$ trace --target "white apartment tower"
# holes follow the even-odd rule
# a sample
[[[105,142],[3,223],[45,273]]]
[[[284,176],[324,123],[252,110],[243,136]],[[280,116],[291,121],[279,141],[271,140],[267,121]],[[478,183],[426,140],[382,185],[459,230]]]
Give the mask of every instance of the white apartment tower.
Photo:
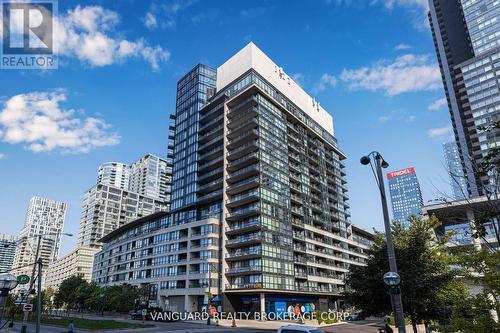
[[[85,192],[82,207],[78,240],[78,246],[100,247],[99,239],[121,226],[135,219],[160,211],[168,211],[170,200],[171,166],[168,160],[150,154],[146,154],[130,165],[114,162],[104,163],[99,167],[97,183]]]
[[[59,253],[61,242],[61,234],[63,229],[67,205],[63,202],[35,196],[31,198],[26,214],[24,226],[19,235],[19,242],[16,248],[12,268],[19,272],[29,271],[32,267],[31,265],[36,261],[35,254],[37,243],[37,236],[41,234],[47,235],[42,238],[39,255],[45,268],[51,262],[57,259]]]
[[[129,191],[137,193],[141,195],[157,198],[161,200],[165,200],[169,199],[170,187],[171,180],[170,176],[171,172],[171,168],[166,160],[150,154],[148,154],[131,164],[130,168]]]
[[[98,172],[98,178],[97,182],[100,183],[114,186],[123,189],[128,189],[129,185],[130,173],[130,166],[126,164],[122,163],[112,162],[108,162],[100,165]]]

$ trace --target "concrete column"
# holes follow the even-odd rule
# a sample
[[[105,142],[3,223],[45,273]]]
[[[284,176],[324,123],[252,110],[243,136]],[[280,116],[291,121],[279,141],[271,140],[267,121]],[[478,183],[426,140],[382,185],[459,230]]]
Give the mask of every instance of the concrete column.
[[[192,310],[192,306],[190,298],[190,296],[186,294],[185,296],[184,294],[184,311],[187,312],[191,312]]]
[[[466,214],[469,225],[470,225],[472,234],[476,234],[477,230],[475,226],[475,218],[473,210],[470,208],[466,208]],[[473,244],[474,248],[477,252],[481,250],[481,242],[480,238],[478,238],[472,237]]]
[[[260,320],[262,320],[264,316],[265,310],[265,295],[264,293],[260,293]]]
[[[470,225],[472,233],[474,234],[478,231],[477,230],[475,226],[475,218],[474,213],[471,208],[466,208],[466,211],[467,219]],[[481,244],[481,240],[480,238],[476,238],[472,237],[474,249],[476,251],[481,251],[482,247]],[[492,309],[491,311],[490,309],[490,314],[494,321],[498,323],[499,317],[498,319],[498,314],[496,310]],[[494,302],[496,300],[495,299],[492,294],[488,294],[487,296],[489,300]]]

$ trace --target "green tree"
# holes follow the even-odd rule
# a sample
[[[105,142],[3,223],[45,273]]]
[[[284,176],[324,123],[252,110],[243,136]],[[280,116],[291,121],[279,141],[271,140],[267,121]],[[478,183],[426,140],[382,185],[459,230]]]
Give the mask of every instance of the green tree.
[[[57,292],[56,291],[54,302],[57,307],[61,307],[64,305],[70,309],[76,309],[80,310],[84,304],[82,304],[83,300],[82,295],[80,291],[88,284],[83,278],[76,276],[72,276],[61,283]]]
[[[398,272],[401,277],[401,287],[403,306],[406,315],[411,321],[414,332],[418,332],[416,327],[419,322],[428,322],[434,320],[446,320],[451,317],[452,305],[457,299],[466,296],[466,288],[455,277],[457,272],[450,267],[451,259],[444,246],[447,239],[437,240],[434,236],[434,229],[441,223],[434,217],[424,219],[413,216],[410,220],[410,228],[405,228],[396,222],[392,226],[392,231],[398,268]],[[352,267],[347,279],[347,284],[351,291],[346,294],[348,300],[355,306],[375,315],[389,314],[391,310],[390,300],[387,287],[384,285],[382,277],[389,269],[385,236],[377,232],[373,247],[369,250],[369,258],[366,267]]]
[[[500,312],[499,300],[500,284],[500,252],[478,251],[459,250],[454,257],[454,263],[462,268],[460,275],[472,285],[481,286],[482,290],[479,294],[466,296],[455,303],[452,308],[452,313],[450,321],[438,327],[439,331],[446,333],[456,332],[479,333],[487,332],[490,333],[496,333],[500,332],[500,327],[499,323],[495,322],[492,317],[492,311]]]
[[[106,303],[106,309],[113,311],[120,312],[125,312],[129,311],[134,307],[134,303],[141,293],[141,289],[131,285],[127,284],[122,284],[124,285],[111,286],[104,288],[104,292]]]

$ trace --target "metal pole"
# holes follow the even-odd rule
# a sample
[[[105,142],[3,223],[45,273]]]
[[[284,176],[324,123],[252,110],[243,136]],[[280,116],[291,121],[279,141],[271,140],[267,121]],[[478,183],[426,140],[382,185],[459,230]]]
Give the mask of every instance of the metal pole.
[[[385,230],[387,243],[387,247],[389,266],[391,271],[397,273],[397,269],[396,260],[393,242],[392,237],[391,228],[386,198],[384,180],[382,173],[382,156],[378,152],[375,156],[376,164],[376,169],[377,175],[379,182],[379,188],[381,197],[384,221]],[[401,293],[391,296],[393,297],[394,309],[395,320],[398,327],[398,333],[406,333],[403,308],[401,297]]]
[[[3,314],[4,314],[5,307],[8,296],[8,293],[9,292],[1,290],[3,291],[0,291],[0,327],[2,327]]]
[[[37,293],[38,291],[37,298],[37,314],[36,329],[36,333],[40,333],[41,318],[42,310],[42,260],[40,257],[37,262],[38,266],[38,282]]]
[[[30,285],[27,291],[26,298],[27,300],[33,289],[35,276],[35,275],[40,249],[42,237],[42,234],[39,234],[38,237],[36,250],[35,255],[35,261],[34,263],[30,281]],[[23,332],[27,332],[27,318],[26,313],[23,317],[23,320],[21,330]],[[28,242],[28,239],[26,239],[26,242]],[[39,332],[39,330],[36,331]]]

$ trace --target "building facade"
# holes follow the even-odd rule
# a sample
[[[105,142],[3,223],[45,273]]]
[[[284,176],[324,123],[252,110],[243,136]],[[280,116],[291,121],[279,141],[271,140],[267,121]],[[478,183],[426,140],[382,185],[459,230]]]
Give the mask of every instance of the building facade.
[[[417,216],[421,215],[422,211],[423,201],[421,190],[414,168],[412,167],[387,173],[388,182],[393,214],[393,219],[404,225],[408,225],[408,219],[412,216],[416,215]]]
[[[188,260],[181,269],[165,268],[168,279],[178,281],[166,283],[167,288],[157,287],[159,300],[168,299],[171,308],[172,296],[186,295],[186,289],[204,286],[209,289],[197,289],[192,298],[179,297],[174,308],[191,311],[194,304],[214,294],[226,311],[272,311],[277,304],[314,304],[322,309],[333,308],[344,290],[344,278],[351,265],[363,265],[372,235],[351,225],[343,160],[347,157],[339,149],[334,133],[332,117],[279,67],[251,42],[216,70],[199,64],[178,83],[171,214],[154,221],[139,220],[146,230],[153,224],[165,224],[167,229],[158,231],[163,234],[179,230],[172,241],[178,245],[168,245],[167,249],[182,249],[180,258],[155,259],[157,248],[164,248],[155,241],[164,241],[172,236],[151,237],[146,233],[140,243],[145,249],[131,250],[135,244],[129,242],[128,226],[122,227],[123,233],[103,239],[105,247],[96,257],[94,280],[104,283],[114,279],[123,279],[128,283],[142,283],[135,274],[151,278],[157,268],[156,260]],[[198,246],[211,248],[199,251],[200,258],[216,258],[214,263],[202,259],[199,276],[197,267],[191,267],[191,259],[198,259]],[[214,236],[191,239],[201,227],[210,229]],[[129,272],[123,275],[114,272],[131,268],[145,273]],[[119,267],[109,264],[115,250]],[[138,255],[151,256],[145,260],[134,260]],[[118,277],[103,276],[104,272]],[[189,276],[191,268],[195,275]]]
[[[168,160],[149,154],[148,154],[131,164],[130,169],[130,177],[128,190],[143,196],[151,197],[164,202],[170,202],[172,167]]]
[[[13,264],[16,247],[17,237],[13,235],[0,234],[0,272],[6,272],[10,270]]]
[[[85,246],[98,247],[102,245],[97,241],[115,229],[135,219],[160,211],[168,211],[170,207],[170,200],[172,169],[170,160],[160,158],[151,154],[147,154],[130,165],[114,162],[104,163],[99,167],[97,183],[85,192],[82,205],[78,239],[78,246]]]
[[[455,141],[450,142],[443,143],[443,150],[447,171],[449,176],[450,188],[451,186],[453,200],[459,200],[464,199],[468,197],[467,180],[464,173],[460,157],[460,153]]]
[[[15,271],[16,275],[27,272],[31,272],[33,265],[36,260],[35,253],[37,247],[38,235],[45,234],[40,243],[40,251],[39,255],[43,263],[43,267],[47,267],[49,263],[57,259],[59,253],[67,206],[66,203],[36,196],[31,198],[27,211],[24,226],[19,235],[19,240],[17,244],[12,267]]]
[[[458,200],[451,202],[437,203],[423,207],[423,213],[427,216],[435,215],[440,220],[441,224],[436,231],[436,235],[440,237],[453,232],[447,244],[449,248],[460,247],[466,247],[491,250],[492,246],[496,250],[500,249],[495,230],[500,230],[500,226],[498,218],[494,218],[485,224],[485,238],[474,237],[475,231],[474,225],[476,218],[484,215],[484,212],[491,210],[492,205],[497,206],[500,204],[500,200],[496,199],[489,199],[484,196],[462,200]]]
[[[123,225],[140,217],[148,215],[158,211],[168,211],[169,203],[147,196],[143,196],[133,192],[109,185],[96,184],[87,191],[84,195],[81,213],[78,238],[78,246],[101,247],[99,240],[107,234]]]
[[[44,288],[50,288],[57,290],[62,282],[67,279],[74,276],[80,277],[86,281],[91,282],[92,273],[94,256],[100,249],[89,247],[77,247],[77,248],[65,256],[50,263],[47,269],[45,279]]]
[[[467,180],[468,196],[478,196],[484,194],[486,186],[495,186],[487,175],[482,175],[478,172],[483,159],[492,147],[498,147],[500,143],[500,129],[494,129],[489,131],[485,130],[500,119],[500,92],[498,87],[500,60],[500,19],[500,2],[493,0],[462,0],[458,1],[438,0],[429,0],[430,11],[429,16],[437,56],[441,71],[456,141],[464,174]]]
[[[129,188],[130,172],[130,166],[126,164],[122,163],[112,162],[108,162],[100,165],[98,171],[98,176],[97,183],[114,186],[115,187],[126,190]]]

